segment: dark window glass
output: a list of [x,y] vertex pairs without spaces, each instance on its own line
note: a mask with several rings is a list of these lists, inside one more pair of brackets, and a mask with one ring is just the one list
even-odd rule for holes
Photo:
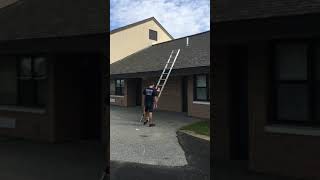
[[278,66],[279,74],[278,72],[279,80],[306,80],[307,78],[307,46],[304,44],[281,44],[283,45],[278,45],[276,48],[276,57],[278,62]]
[[195,87],[194,100],[199,101],[209,101],[209,92],[208,79],[208,75],[196,75],[195,78]]
[[116,80],[116,84],[115,82],[116,86],[115,93],[117,95],[124,95],[124,80]]
[[32,59],[30,58],[22,58],[20,62],[19,71],[20,78],[26,78],[30,79],[32,76]]
[[149,29],[149,39],[152,40],[158,41],[157,40],[157,31],[156,31]]
[[41,57],[37,58],[29,57],[24,57],[17,60],[15,57],[0,57],[0,104],[7,105],[14,105],[32,107],[41,107],[46,105],[47,95],[48,90],[47,87],[47,68],[46,59]]
[[276,121],[293,123],[296,122],[298,123],[312,121],[310,110],[313,107],[310,107],[311,87],[310,78],[309,76],[310,70],[308,67],[311,62],[309,58],[308,53],[309,49],[308,44],[304,43],[283,43],[276,45],[275,50],[276,72],[276,98],[277,96],[276,106],[277,108]]
[[35,57],[37,58],[29,57],[25,57],[20,60],[19,65],[20,68],[18,73],[19,75],[19,95],[18,104],[23,106],[36,107],[40,107],[45,106],[47,98],[47,63],[45,58],[41,57]]
[[35,106],[35,94],[36,96],[35,82],[32,80],[21,79],[19,82],[19,105],[26,106]]
[[308,96],[308,89],[306,85],[304,84],[281,84],[278,88],[278,118],[282,120],[288,121],[292,120],[297,121],[306,121],[309,119],[308,114],[309,105]]
[[40,77],[45,78],[47,74],[46,61],[46,59],[41,57],[39,58],[35,58],[34,61],[34,76],[36,77]]

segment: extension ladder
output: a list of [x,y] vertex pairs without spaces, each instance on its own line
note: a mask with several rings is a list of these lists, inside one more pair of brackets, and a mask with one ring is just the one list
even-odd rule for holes
[[[180,49],[176,50],[172,50],[168,60],[165,66],[157,83],[156,88],[156,89],[160,88],[160,91],[158,95],[158,101],[166,84],[171,72],[174,65],[179,54],[180,50]],[[144,113],[143,113],[140,119],[140,121],[141,123],[144,117]]]
[[178,50],[172,50],[169,58],[166,64],[158,81],[156,87],[157,89],[160,88],[160,91],[158,95],[158,101],[166,84],[172,70],[179,54],[180,50],[181,49],[176,49]]

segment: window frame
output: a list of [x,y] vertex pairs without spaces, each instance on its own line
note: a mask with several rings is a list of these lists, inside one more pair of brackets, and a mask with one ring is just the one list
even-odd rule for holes
[[[159,41],[158,40],[158,32],[154,30],[150,29],[149,30],[149,40]],[[155,33],[155,39],[152,39],[151,33]]]
[[[115,91],[114,95],[119,96],[124,96],[125,81],[124,79],[116,79],[114,80],[115,86]],[[118,88],[117,84],[117,81],[120,81],[120,85]],[[119,94],[118,91],[119,93],[118,89],[119,87],[121,90]],[[123,87],[121,82],[121,81],[123,81]]]
[[[193,77],[193,101],[208,102],[210,102],[210,97],[209,92],[210,94],[209,83],[209,74],[205,74],[206,73],[202,74],[195,74]],[[206,87],[197,87],[197,76],[205,76],[206,78]],[[206,89],[206,96],[207,94],[206,100],[198,99],[197,94],[197,89],[200,88]]]
[[[315,48],[316,44],[314,40],[306,39],[279,39],[275,40],[271,40],[269,46],[270,54],[269,58],[270,58],[271,75],[269,80],[271,87],[270,93],[271,97],[270,100],[269,111],[271,115],[267,122],[267,125],[277,124],[282,125],[307,126],[320,126],[320,120],[316,120],[315,111],[316,113],[316,102],[314,97],[316,97],[315,74],[315,66],[314,66],[316,59],[314,58]],[[305,44],[307,49],[307,80],[282,80],[278,79],[279,69],[276,54],[276,49],[277,45],[281,45],[282,44]],[[309,106],[308,110],[307,119],[306,121],[300,120],[278,119],[278,90],[281,84],[305,84],[307,88],[308,106]]]

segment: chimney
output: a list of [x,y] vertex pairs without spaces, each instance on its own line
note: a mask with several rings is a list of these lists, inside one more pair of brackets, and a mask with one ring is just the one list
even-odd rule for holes
[[186,37],[186,46],[189,46],[189,37]]

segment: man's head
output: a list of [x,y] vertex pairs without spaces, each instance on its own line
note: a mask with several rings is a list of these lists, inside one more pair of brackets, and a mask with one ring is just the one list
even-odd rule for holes
[[154,88],[155,86],[154,82],[153,84],[152,82],[149,86],[149,88]]

